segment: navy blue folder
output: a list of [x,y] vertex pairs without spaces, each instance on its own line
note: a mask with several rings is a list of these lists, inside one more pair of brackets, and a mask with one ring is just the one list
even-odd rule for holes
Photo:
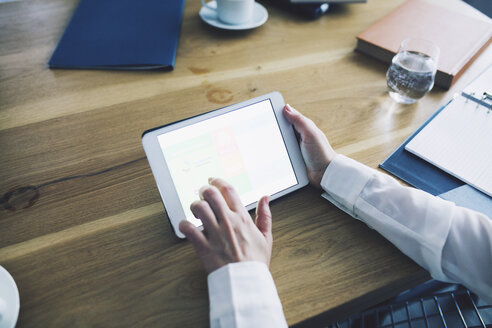
[[415,187],[431,194],[453,202],[460,206],[466,207],[483,213],[492,218],[492,198],[465,183],[422,159],[405,150],[405,146],[416,135],[440,112],[453,100],[451,100],[434,114],[381,164],[378,166]]
[[492,18],[492,1],[488,0],[464,0],[465,2],[474,7],[480,11],[485,14],[489,17]]
[[117,69],[173,69],[185,0],[81,0],[75,12],[49,62],[49,68]]

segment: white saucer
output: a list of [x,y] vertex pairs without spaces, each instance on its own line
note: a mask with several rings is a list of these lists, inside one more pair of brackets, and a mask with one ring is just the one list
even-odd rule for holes
[[[206,7],[202,7],[199,13],[200,17],[208,24],[218,28],[230,30],[243,30],[252,29],[260,26],[266,22],[268,18],[268,12],[260,3],[254,2],[253,15],[252,19],[248,22],[243,24],[233,25],[224,23],[219,20],[217,16],[216,12]],[[211,1],[206,4],[214,9],[217,6],[216,1]]]
[[19,295],[17,287],[14,280],[8,272],[0,265],[0,328],[14,328],[18,317],[20,305],[19,299]]

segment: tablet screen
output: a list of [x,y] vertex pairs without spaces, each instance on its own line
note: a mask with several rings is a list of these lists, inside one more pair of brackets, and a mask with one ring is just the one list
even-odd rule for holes
[[157,137],[159,144],[164,156],[186,218],[197,226],[201,225],[201,221],[195,218],[189,208],[192,202],[199,199],[198,190],[208,183],[208,177],[219,177],[229,182],[239,193],[242,203],[246,206],[259,200],[261,196],[274,194],[297,184],[298,182],[283,140],[270,100],[263,101],[190,125],[170,131]]

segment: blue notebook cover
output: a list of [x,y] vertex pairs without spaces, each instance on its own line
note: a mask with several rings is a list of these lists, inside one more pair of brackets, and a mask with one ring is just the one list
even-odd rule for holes
[[49,62],[49,68],[117,69],[125,69],[129,70],[142,69],[173,69],[178,41],[185,0],[148,0],[144,1],[126,0],[81,0],[75,12]]
[[492,1],[488,0],[465,0],[463,1],[474,7],[480,11],[485,14],[489,17],[492,18]]

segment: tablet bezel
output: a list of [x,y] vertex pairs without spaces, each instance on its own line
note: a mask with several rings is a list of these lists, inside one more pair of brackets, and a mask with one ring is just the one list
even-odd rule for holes
[[[270,101],[289,157],[298,183],[293,186],[278,192],[270,196],[271,201],[305,186],[309,183],[305,165],[293,127],[285,118],[282,111],[285,104],[282,95],[278,92],[272,92],[243,102],[242,102],[208,112],[189,118],[145,131],[142,135],[142,144],[152,171],[164,206],[169,220],[173,228],[176,235],[180,238],[186,238],[179,230],[179,224],[185,217],[176,189],[173,183],[168,183],[173,180],[167,165],[157,137],[162,134],[230,112],[265,100]],[[247,211],[256,208],[257,202],[255,202],[246,206]]]

